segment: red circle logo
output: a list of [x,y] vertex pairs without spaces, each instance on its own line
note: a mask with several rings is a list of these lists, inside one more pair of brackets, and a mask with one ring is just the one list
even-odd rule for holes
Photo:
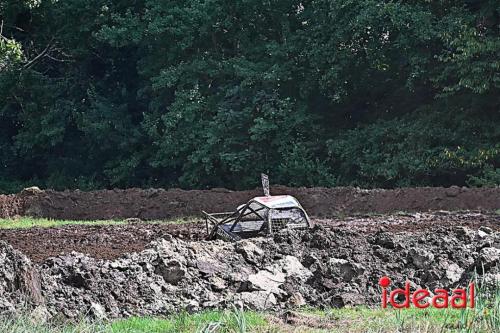
[[391,281],[389,277],[385,276],[381,277],[379,281],[379,285],[383,288],[387,288],[390,285]]

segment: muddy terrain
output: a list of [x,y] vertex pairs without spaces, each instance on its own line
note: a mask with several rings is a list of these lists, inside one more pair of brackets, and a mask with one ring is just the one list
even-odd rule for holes
[[[0,229],[0,241],[5,241],[28,256],[34,263],[41,263],[48,258],[73,251],[83,253],[98,259],[115,259],[126,253],[142,251],[150,242],[169,235],[184,240],[204,240],[206,236],[205,223],[200,219],[198,222],[182,223],[131,223],[123,225],[72,225],[54,228],[4,229]],[[353,230],[364,235],[368,235],[380,231],[414,233],[433,230],[436,226],[445,227],[465,226],[474,230],[484,226],[500,232],[500,215],[495,213],[465,212],[457,212],[453,213],[444,211],[431,213],[403,213],[388,215],[377,215],[353,216],[325,219],[313,219],[314,224],[337,230]]]
[[[36,188],[29,188],[16,195],[0,195],[0,217],[13,217],[17,215],[79,220],[138,218],[147,220],[164,219],[175,217],[200,216],[202,210],[209,211],[233,211],[236,206],[262,194],[262,189],[246,191],[233,191],[222,189],[202,190],[152,189],[105,190],[88,192],[76,191],[42,191]],[[388,190],[366,190],[355,188],[291,188],[280,186],[273,186],[270,191],[274,194],[290,194],[296,197],[311,215],[317,217],[328,217],[358,213],[391,213],[401,211],[410,212],[446,210],[452,211],[461,210],[495,210],[500,208],[500,188],[463,188],[459,187],[441,188],[407,188]]]
[[279,233],[273,239],[259,238],[233,243],[200,240],[203,233],[202,226],[137,224],[118,226],[74,226],[61,228],[2,231],[0,247],[0,311],[15,311],[20,305],[31,304],[37,312],[49,317],[60,315],[71,317],[86,315],[107,318],[135,315],[161,315],[184,310],[191,311],[212,308],[225,308],[236,302],[253,309],[278,311],[303,305],[319,307],[338,307],[357,304],[374,305],[380,301],[379,278],[386,275],[393,280],[391,287],[401,286],[408,279],[413,287],[448,288],[467,285],[474,276],[483,284],[483,293],[500,280],[500,218],[498,214],[472,212],[452,213],[440,212],[350,217],[316,220],[316,227],[309,231]]

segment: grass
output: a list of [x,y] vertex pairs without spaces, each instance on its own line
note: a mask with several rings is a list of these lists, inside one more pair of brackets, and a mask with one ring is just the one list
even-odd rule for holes
[[[128,223],[126,220],[59,220],[42,218],[20,217],[19,218],[7,219],[0,219],[0,229],[23,229],[35,227],[47,228],[52,227],[58,227],[68,225],[124,225]],[[176,219],[164,221],[147,221],[147,223],[187,223],[197,221],[195,218],[184,218],[180,219]]]
[[216,333],[244,333],[248,332],[263,333],[304,332],[312,333],[341,332],[350,332],[354,333],[369,332],[375,333],[386,332],[432,333],[451,332],[463,333],[500,332],[500,285],[495,291],[482,296],[478,292],[476,300],[476,308],[472,309],[418,309],[412,308],[404,310],[358,307],[322,310],[311,308],[306,308],[293,313],[294,317],[300,319],[293,324],[284,322],[275,315],[241,310],[234,308],[230,311],[206,311],[194,314],[182,313],[165,318],[135,317],[106,322],[92,321],[85,319],[76,322],[38,323],[25,314],[14,318],[5,318],[0,320],[0,332],[25,333],[162,333]]
[[249,311],[241,311],[235,309],[231,311],[207,311],[194,314],[183,313],[173,316],[165,318],[148,318],[134,317],[108,322],[91,321],[86,318],[76,322],[56,323],[37,323],[28,316],[24,315],[14,318],[0,320],[0,332],[19,333],[186,333],[190,332],[203,333],[209,333],[214,332],[227,333],[234,332],[241,333],[255,331],[264,332],[268,322],[263,314]]

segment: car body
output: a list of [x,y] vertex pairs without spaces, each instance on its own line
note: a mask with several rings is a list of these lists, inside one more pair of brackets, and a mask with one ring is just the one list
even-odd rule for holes
[[246,238],[261,236],[270,236],[284,229],[306,229],[312,227],[311,222],[306,212],[297,199],[290,195],[282,195],[270,196],[265,196],[255,197],[244,204],[239,206],[234,212],[214,213],[208,213],[204,212],[208,238],[213,239],[220,238],[225,240],[236,241]]

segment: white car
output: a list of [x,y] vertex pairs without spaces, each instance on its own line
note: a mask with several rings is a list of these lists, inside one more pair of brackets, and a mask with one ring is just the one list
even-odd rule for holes
[[210,239],[221,238],[226,240],[235,241],[245,238],[260,236],[269,236],[283,229],[304,229],[311,228],[312,224],[306,212],[294,196],[286,195],[269,196],[254,197],[245,204],[238,206],[235,212],[215,213],[208,213],[204,212],[208,238]]

